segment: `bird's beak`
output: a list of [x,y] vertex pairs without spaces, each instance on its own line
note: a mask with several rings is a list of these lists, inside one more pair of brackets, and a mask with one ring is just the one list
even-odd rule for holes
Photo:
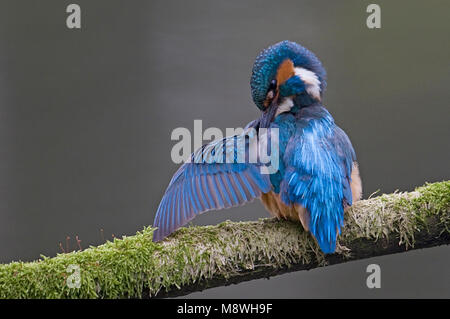
[[269,128],[270,124],[274,118],[275,115],[278,107],[277,98],[274,98],[269,106],[270,107],[267,107],[262,116],[260,122],[260,128]]

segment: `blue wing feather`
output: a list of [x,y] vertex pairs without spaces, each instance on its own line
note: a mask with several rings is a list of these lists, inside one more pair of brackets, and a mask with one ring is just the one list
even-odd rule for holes
[[[154,221],[154,225],[157,229],[154,234],[153,241],[158,241],[164,238],[177,229],[190,221],[197,215],[210,210],[232,207],[248,202],[261,195],[270,191],[271,187],[269,176],[261,173],[259,164],[237,162],[237,145],[236,140],[237,136],[233,136],[205,145],[191,156],[192,162],[183,164],[171,180],[158,208]],[[225,157],[230,158],[230,147],[225,148],[229,153],[221,151],[221,145],[234,147],[234,161],[230,163],[224,161]],[[222,158],[222,162],[217,159]]]

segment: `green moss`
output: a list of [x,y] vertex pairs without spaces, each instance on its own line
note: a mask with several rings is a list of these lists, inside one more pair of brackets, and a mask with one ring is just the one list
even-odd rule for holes
[[[312,241],[306,239],[309,235],[301,231],[295,224],[288,222],[276,222],[272,220],[263,220],[256,222],[233,223],[228,221],[214,226],[184,228],[172,235],[169,240],[158,243],[151,242],[153,229],[147,228],[133,236],[115,240],[96,247],[91,247],[83,251],[57,255],[53,258],[44,257],[40,260],[33,262],[16,262],[0,265],[0,298],[110,298],[141,297],[145,288],[154,296],[162,288],[177,287],[203,279],[218,276],[227,277],[244,269],[253,269],[256,263],[273,263],[274,267],[283,265],[287,265],[301,261],[308,263],[320,253]],[[79,265],[81,272],[81,288],[69,288],[66,283],[66,279],[70,274],[66,270],[69,265]]]
[[[309,233],[304,232],[298,224],[290,222],[271,219],[262,219],[252,222],[224,222],[215,226],[190,227],[181,229],[161,243],[152,243],[153,228],[148,227],[134,235],[76,252],[60,254],[53,258],[43,257],[35,262],[16,262],[0,265],[0,298],[116,298],[141,297],[144,291],[154,295],[162,289],[170,289],[206,279],[223,277],[227,278],[262,265],[275,268],[286,267],[299,263],[324,265],[326,259]],[[407,247],[414,245],[414,234],[428,228],[427,220],[432,217],[437,218],[445,231],[449,231],[450,181],[428,184],[411,193],[397,193],[376,197],[356,203],[346,216],[346,225],[340,237],[337,252],[343,256],[349,255],[349,249],[345,246],[353,241],[362,238],[376,241],[382,239],[395,239]],[[67,270],[68,265],[79,265],[81,273],[81,288],[69,288],[66,281],[70,274]]]
[[351,240],[354,238],[364,238],[376,240],[388,240],[393,236],[399,240],[399,244],[404,244],[406,248],[414,246],[415,238],[415,234],[421,231],[427,231],[428,223],[428,218],[438,218],[440,222],[432,224],[440,227],[445,231],[449,232],[450,220],[450,181],[442,181],[444,182],[428,183],[421,187],[416,188],[414,192],[406,193],[396,192],[392,194],[386,194],[367,200],[358,202],[351,210],[348,216],[344,232],[343,239]]

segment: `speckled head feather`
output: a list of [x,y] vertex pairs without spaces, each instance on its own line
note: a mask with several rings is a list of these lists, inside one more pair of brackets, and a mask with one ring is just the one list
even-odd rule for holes
[[292,61],[295,67],[300,67],[314,72],[317,76],[320,83],[320,94],[322,95],[326,87],[326,72],[318,58],[312,52],[298,44],[297,43],[286,40],[275,44],[264,50],[258,55],[253,66],[252,74],[250,83],[253,101],[259,109],[264,110],[263,102],[264,102],[271,80],[275,79],[277,75],[277,71],[281,63],[288,59]]

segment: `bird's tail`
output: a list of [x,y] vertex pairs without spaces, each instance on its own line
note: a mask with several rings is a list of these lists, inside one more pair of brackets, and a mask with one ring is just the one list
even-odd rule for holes
[[334,253],[336,246],[336,239],[339,234],[344,222],[343,191],[342,186],[338,181],[333,178],[307,177],[292,173],[290,180],[290,184],[295,186],[290,194],[290,200],[294,202],[299,203],[306,208],[310,215],[309,228],[310,231],[317,241],[321,249],[325,253]]
[[321,249],[325,253],[334,253],[336,246],[336,239],[339,234],[344,222],[343,194],[342,189],[339,185],[331,180],[327,180],[316,178],[311,181],[306,202],[304,204],[310,213],[310,230],[312,234],[316,239]]

